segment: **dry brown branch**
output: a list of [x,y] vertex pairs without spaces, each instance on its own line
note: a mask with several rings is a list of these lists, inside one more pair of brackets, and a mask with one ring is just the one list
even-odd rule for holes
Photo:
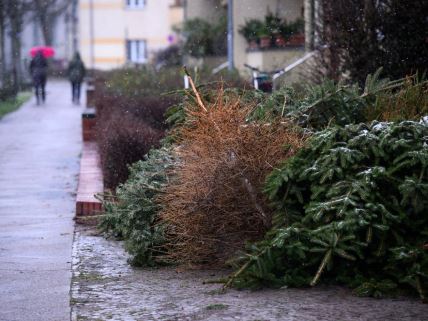
[[195,95],[196,95],[197,101],[200,107],[205,111],[208,111],[203,103],[199,93],[196,88],[194,84],[193,80],[190,75],[188,71],[187,70],[186,66],[183,67],[185,73],[188,78],[193,91],[194,91]]
[[295,153],[305,143],[301,133],[290,124],[274,123],[268,125],[256,123],[247,124],[246,119],[253,106],[243,106],[237,97],[226,101],[220,88],[219,97],[213,105],[207,106],[207,110],[191,108],[189,125],[180,129],[181,147],[179,153],[181,163],[175,170],[175,178],[160,197],[164,208],[160,215],[169,225],[168,236],[170,241],[168,245],[168,260],[195,265],[208,264],[212,265],[221,264],[242,248],[246,241],[260,239],[270,226],[272,213],[261,190],[266,176],[278,163]]

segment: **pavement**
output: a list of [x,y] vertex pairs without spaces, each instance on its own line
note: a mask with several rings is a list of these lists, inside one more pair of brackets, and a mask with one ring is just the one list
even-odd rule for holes
[[0,120],[0,321],[29,320],[57,321],[70,320],[70,299],[71,261],[74,227],[75,195],[81,148],[81,127],[80,123],[82,107],[71,104],[71,86],[65,81],[48,81],[46,104],[37,107],[34,97],[15,112],[7,115]]
[[129,255],[124,251],[122,242],[104,238],[95,229],[84,226],[77,226],[73,246],[73,271],[71,300],[73,321],[98,321],[102,320],[133,321],[275,321],[428,321],[428,304],[424,304],[416,297],[401,297],[377,299],[365,297],[358,297],[345,287],[320,285],[308,288],[296,288],[264,289],[256,291],[228,289],[225,293],[217,280],[227,277],[233,271],[221,270],[193,270],[174,267],[136,268],[129,265],[127,261]]

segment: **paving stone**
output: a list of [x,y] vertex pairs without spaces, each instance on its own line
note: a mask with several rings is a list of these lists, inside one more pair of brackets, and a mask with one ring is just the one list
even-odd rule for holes
[[288,288],[253,291],[231,289],[221,294],[221,285],[207,283],[203,281],[223,279],[231,271],[207,270],[203,271],[178,269],[174,267],[146,268],[133,268],[127,262],[128,256],[124,250],[121,242],[106,239],[96,233],[95,230],[79,226],[76,230],[73,251],[73,275],[71,291],[72,313],[72,321],[123,320],[156,321],[154,320],[183,321],[205,320],[212,321],[227,321],[231,320],[250,321],[262,320],[307,321],[426,321],[428,314],[428,306],[417,299],[407,298],[384,299],[362,298],[356,297],[347,288],[319,286],[314,288],[294,289]]
[[73,219],[75,208],[76,175],[79,169],[79,155],[81,151],[81,117],[82,107],[71,104],[71,92],[69,82],[48,80],[46,105],[36,106],[34,97],[16,112],[5,116],[0,122],[0,305],[0,320],[5,321],[21,320],[26,321],[61,321],[70,319],[70,301],[69,296],[71,273],[71,252],[74,227]]

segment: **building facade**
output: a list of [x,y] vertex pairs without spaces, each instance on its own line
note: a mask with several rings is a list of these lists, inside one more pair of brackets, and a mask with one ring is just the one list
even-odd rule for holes
[[[305,5],[304,0],[233,0],[233,56],[234,66],[242,73],[247,73],[250,71],[243,65],[247,64],[263,70],[271,70],[280,68],[291,63],[303,55],[305,51],[305,46],[295,46],[292,48],[288,48],[269,50],[249,50],[247,41],[238,31],[244,23],[251,19],[256,19],[263,20],[268,13],[273,13],[286,20],[292,22],[298,19],[304,19]],[[228,0],[186,0],[185,15],[186,19],[201,18],[211,22],[220,14],[226,14]]]
[[247,20],[255,18],[260,20],[270,12],[277,14],[288,21],[294,21],[298,19],[302,19],[304,14],[303,0],[266,0],[262,1],[252,0],[234,0],[233,8],[234,26],[234,57],[235,67],[239,70],[245,70],[244,63],[265,70],[277,69],[283,67],[302,55],[304,51],[304,47],[296,48],[287,48],[276,50],[272,50],[248,51],[248,44],[244,37],[239,33],[239,29]]
[[79,7],[79,46],[82,58],[89,68],[102,69],[110,69],[120,67],[127,64],[144,64],[150,61],[156,52],[167,47],[176,41],[176,37],[173,31],[173,26],[183,21],[183,9],[180,1],[168,0],[80,0]]

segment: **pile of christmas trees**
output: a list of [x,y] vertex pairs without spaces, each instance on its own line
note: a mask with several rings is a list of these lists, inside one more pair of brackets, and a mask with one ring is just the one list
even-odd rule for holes
[[428,214],[428,123],[411,121],[392,123],[374,121],[370,125],[362,124],[330,128],[314,134],[308,146],[271,173],[266,182],[265,189],[276,211],[273,228],[269,231],[265,240],[249,247],[249,253],[236,262],[247,265],[229,281],[238,286],[285,285],[292,286],[315,285],[322,279],[345,284],[355,288],[357,293],[377,296],[385,292],[412,287],[424,298],[428,287]]
[[[421,298],[426,298],[428,289],[428,123],[428,83],[416,76],[392,82],[379,78],[380,69],[376,74],[367,78],[364,90],[360,91],[357,86],[345,86],[328,82],[321,86],[312,87],[302,100],[291,90],[276,93],[269,100],[278,102],[257,110],[256,117],[269,118],[276,115],[286,115],[313,133],[306,147],[273,171],[267,178],[264,190],[275,210],[272,229],[267,232],[264,240],[249,245],[245,254],[232,261],[237,269],[225,286],[250,287],[273,286],[312,286],[322,281],[349,285],[358,295],[379,296],[388,293],[407,291],[418,293]],[[281,109],[281,99],[285,103]]]
[[392,82],[380,79],[378,73],[368,77],[364,88],[328,82],[299,92],[286,87],[270,95],[239,89],[206,89],[193,87],[193,91],[186,91],[183,103],[170,109],[168,116],[173,128],[162,149],[151,152],[147,158],[132,167],[130,179],[104,200],[106,212],[102,223],[105,229],[124,239],[126,247],[138,265],[169,263],[213,265],[223,264],[230,258],[237,270],[228,280],[226,286],[246,287],[315,285],[320,282],[334,282],[355,287],[358,294],[378,296],[384,293],[411,289],[424,298],[428,287],[428,123],[422,119],[428,114],[428,86],[426,81],[413,77]]

